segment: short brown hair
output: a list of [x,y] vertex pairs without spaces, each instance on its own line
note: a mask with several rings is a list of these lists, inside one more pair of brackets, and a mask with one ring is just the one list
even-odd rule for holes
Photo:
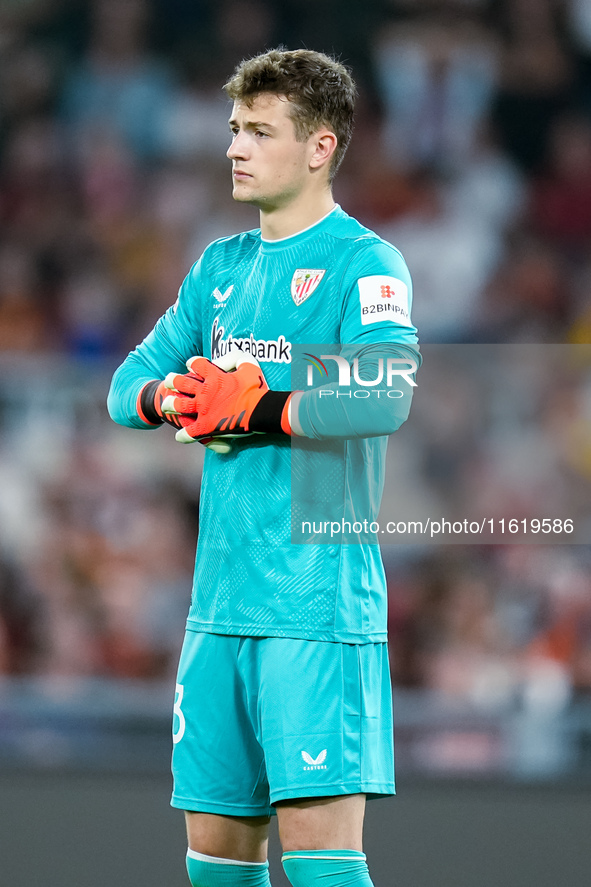
[[250,104],[262,92],[286,97],[291,104],[290,115],[294,124],[296,139],[303,141],[323,126],[327,127],[337,136],[337,146],[331,162],[330,179],[334,177],[348,147],[353,129],[353,117],[356,88],[353,80],[347,68],[334,59],[322,53],[304,49],[292,50],[274,49],[240,63],[232,76],[223,87],[230,99]]

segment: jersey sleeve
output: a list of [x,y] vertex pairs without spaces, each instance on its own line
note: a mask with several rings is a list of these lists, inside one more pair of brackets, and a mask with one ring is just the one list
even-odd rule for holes
[[203,352],[201,305],[201,296],[205,283],[201,258],[191,269],[180,288],[177,300],[158,321],[153,329],[146,337],[128,356],[113,376],[107,402],[109,414],[115,422],[131,427],[146,429],[157,427],[146,423],[139,415],[137,409],[138,395],[146,383],[156,379],[161,380],[170,372],[186,373],[186,359]]
[[[356,365],[357,379],[383,379],[371,391],[361,382],[353,382],[346,390],[336,381],[305,392],[298,399],[294,428],[305,436],[318,439],[371,437],[391,434],[401,426],[409,414],[416,372],[421,362],[416,329],[411,321],[412,285],[410,274],[402,256],[392,245],[377,239],[363,245],[356,251],[344,272],[341,285],[343,295],[340,334],[340,355],[352,366]],[[393,368],[411,371],[394,377],[389,371]],[[390,384],[396,378],[396,388]]]
[[363,245],[355,252],[344,273],[341,286],[343,293],[340,342],[345,343],[392,342],[416,346],[418,340],[417,331],[411,321],[412,299],[412,282],[408,268],[400,252],[390,244],[377,238]]

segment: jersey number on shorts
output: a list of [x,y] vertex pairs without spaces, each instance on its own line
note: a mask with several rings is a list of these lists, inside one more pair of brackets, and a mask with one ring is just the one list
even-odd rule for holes
[[173,709],[173,714],[177,716],[178,720],[178,728],[175,732],[173,723],[173,743],[178,743],[182,738],[184,734],[186,725],[185,717],[181,709],[181,704],[183,699],[184,689],[183,685],[177,683],[175,691],[175,701]]

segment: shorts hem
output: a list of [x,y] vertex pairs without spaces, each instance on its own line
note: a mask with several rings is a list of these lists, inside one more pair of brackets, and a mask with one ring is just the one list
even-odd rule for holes
[[190,812],[213,813],[231,816],[270,816],[275,814],[275,810],[270,806],[260,807],[235,804],[227,804],[191,798],[186,798],[173,794],[170,803],[172,807]]
[[304,786],[299,786],[277,790],[271,793],[271,805],[283,800],[294,800],[300,798],[329,797],[335,797],[343,795],[364,794],[370,799],[392,796],[396,793],[394,784],[372,783],[351,784]]

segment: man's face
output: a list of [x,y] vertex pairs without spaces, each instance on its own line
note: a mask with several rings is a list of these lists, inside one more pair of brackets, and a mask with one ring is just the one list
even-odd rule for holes
[[303,193],[310,180],[309,161],[314,149],[311,138],[305,142],[297,141],[293,122],[289,115],[289,103],[286,98],[264,93],[255,98],[250,107],[241,102],[235,102],[229,123],[232,134],[232,143],[226,155],[232,160],[233,198],[238,201],[253,204],[263,211],[271,211],[287,205]]

